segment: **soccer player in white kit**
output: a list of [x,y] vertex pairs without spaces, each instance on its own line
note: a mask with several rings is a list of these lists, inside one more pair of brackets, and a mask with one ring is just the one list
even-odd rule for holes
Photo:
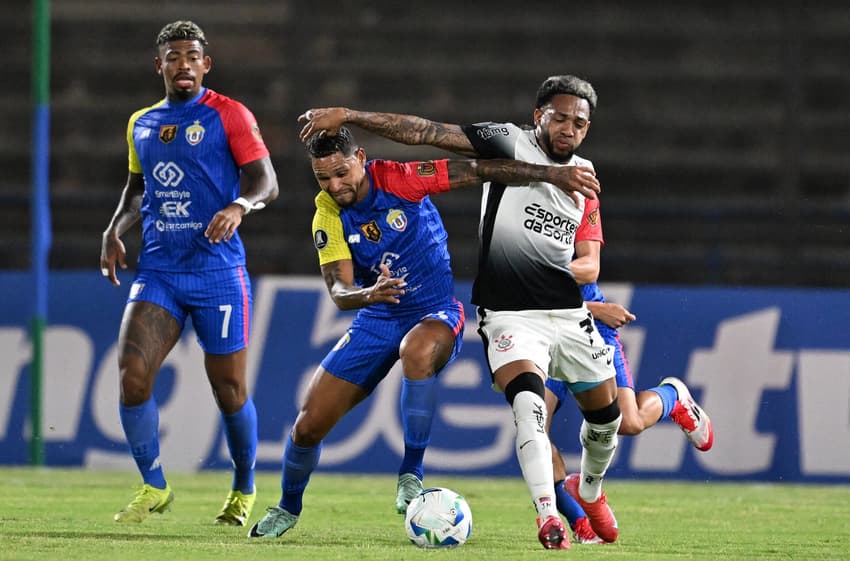
[[[612,357],[614,348],[604,343],[582,298],[579,285],[597,281],[602,240],[598,201],[578,195],[570,196],[550,185],[532,182],[517,187],[491,182],[484,185],[479,233],[479,267],[473,287],[473,303],[478,306],[479,326],[495,387],[504,392],[516,419],[516,454],[537,511],[538,538],[546,549],[569,549],[569,537],[557,511],[552,477],[551,450],[545,430],[547,410],[544,400],[544,383],[548,376],[566,381],[584,417],[580,432],[582,449],[579,502],[591,518],[614,520],[601,485],[617,445],[617,431],[621,421]],[[491,122],[465,126],[435,122],[415,116],[357,111],[346,108],[311,109],[299,118],[306,122],[301,132],[302,140],[317,132],[334,133],[347,122],[404,144],[428,144],[474,158],[511,158],[533,163],[572,166],[575,186],[599,188],[592,163],[575,155],[588,130],[598,97],[590,83],[570,75],[548,77],[538,89],[531,128]]]

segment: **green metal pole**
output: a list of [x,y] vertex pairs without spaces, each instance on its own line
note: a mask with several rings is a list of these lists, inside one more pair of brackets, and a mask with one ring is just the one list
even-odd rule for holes
[[30,369],[30,419],[31,425],[30,464],[43,466],[45,457],[42,430],[42,397],[44,334],[47,316],[49,252],[52,234],[51,229],[49,188],[49,136],[50,8],[49,0],[33,0],[33,35],[32,88],[33,101],[32,148],[31,248],[31,268],[33,279],[34,307],[31,325],[32,357]]

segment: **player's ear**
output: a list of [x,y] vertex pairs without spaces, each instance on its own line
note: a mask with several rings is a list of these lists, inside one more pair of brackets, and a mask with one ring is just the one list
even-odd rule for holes
[[208,56],[204,56],[204,74],[208,73],[211,69],[212,62],[211,61],[211,57],[207,55]]
[[153,63],[154,61],[155,72],[159,75],[163,74],[162,73],[162,61],[159,56],[155,57],[154,58]]
[[535,127],[538,125],[541,118],[543,114],[543,111],[539,108],[535,108],[533,112],[533,123]]

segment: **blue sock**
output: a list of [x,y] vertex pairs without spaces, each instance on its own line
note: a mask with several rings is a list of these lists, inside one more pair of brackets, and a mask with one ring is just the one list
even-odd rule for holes
[[674,407],[678,397],[677,391],[674,386],[667,384],[651,388],[646,391],[652,391],[658,394],[661,398],[663,410],[660,419],[667,418]]
[[318,463],[321,452],[321,443],[314,447],[302,447],[295,445],[290,434],[287,440],[282,461],[283,465],[281,484],[282,496],[278,506],[295,515],[301,515],[303,495],[312,473]]
[[240,491],[245,494],[250,494],[254,492],[254,471],[256,458],[257,440],[257,416],[255,406],[250,396],[238,412],[228,415],[222,414],[226,439],[234,467],[232,489]]
[[405,452],[398,474],[412,473],[422,480],[424,472],[423,467],[424,454],[429,442],[437,395],[437,381],[434,376],[423,380],[409,380],[403,377],[400,401],[404,434]]
[[127,407],[119,403],[119,412],[122,425],[130,450],[145,483],[162,490],[167,486],[159,459],[160,450],[158,436],[158,426],[159,422],[158,407],[152,396],[145,402],[137,406]]
[[585,512],[572,496],[568,493],[564,487],[564,479],[555,483],[556,505],[559,512],[565,516],[571,529],[579,518],[586,517]]

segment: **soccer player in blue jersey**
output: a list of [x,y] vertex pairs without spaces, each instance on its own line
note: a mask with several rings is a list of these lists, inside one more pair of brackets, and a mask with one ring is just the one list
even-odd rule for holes
[[189,316],[204,354],[206,373],[219,409],[234,467],[231,490],[214,522],[226,525],[245,525],[255,501],[254,470],[257,441],[257,415],[246,384],[246,357],[251,321],[252,291],[245,265],[245,251],[237,230],[246,214],[260,209],[278,196],[277,178],[254,116],[240,103],[201,85],[212,64],[205,52],[206,38],[200,27],[189,21],[176,21],[163,27],[156,39],[155,69],[163,80],[166,98],[133,114],[128,123],[129,174],[117,208],[102,237],[101,273],[116,286],[120,284],[115,267],[126,268],[126,251],[120,237],[140,219],[142,224],[142,247],[121,324],[118,343],[120,383],[120,418],[129,447],[143,480],[143,486],[128,505],[113,517],[117,523],[137,523],[168,509],[175,496],[165,477],[159,455],[159,410],[152,393],[159,368],[180,337]]
[[317,369],[286,444],[282,462],[281,501],[250,529],[249,537],[278,537],[294,526],[301,515],[303,494],[320,456],[322,440],[346,413],[370,394],[400,358],[404,375],[401,398],[405,451],[399,472],[396,507],[400,514],[422,488],[424,454],[429,441],[437,391],[437,375],[454,359],[461,346],[464,317],[463,307],[455,298],[446,231],[429,195],[487,180],[514,182],[547,181],[574,196],[573,190],[593,198],[596,192],[576,180],[575,170],[508,160],[446,160],[404,163],[381,160],[367,161],[365,151],[357,146],[349,130],[342,126],[334,135],[316,135],[307,142],[313,171],[321,190],[317,196],[312,235],[328,292],[340,310],[360,310],[350,327]]

